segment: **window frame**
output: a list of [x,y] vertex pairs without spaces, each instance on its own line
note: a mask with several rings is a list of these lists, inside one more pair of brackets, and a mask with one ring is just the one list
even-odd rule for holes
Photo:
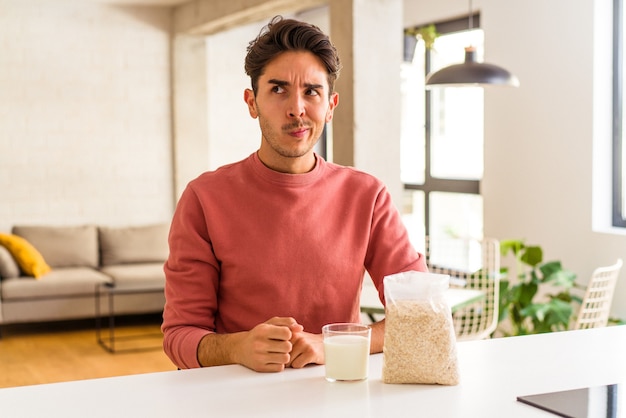
[[[422,191],[424,194],[424,226],[426,236],[430,235],[430,193],[435,192],[443,192],[465,194],[475,194],[480,195],[480,180],[446,179],[433,177],[431,174],[431,92],[427,90],[425,96],[425,156],[424,167],[425,171],[423,184],[410,183],[403,183],[404,190],[409,191]],[[472,29],[476,29],[480,28],[480,13],[469,15],[452,20],[437,23],[433,23],[438,34],[447,34]],[[425,74],[431,73],[431,52],[426,49],[425,60]],[[420,25],[406,30],[416,32],[429,25]],[[407,50],[404,55],[407,56]]]
[[624,162],[622,157],[623,141],[623,62],[624,56],[623,51],[624,47],[623,42],[623,25],[624,25],[622,0],[613,0],[613,76],[612,111],[613,115],[612,140],[612,226],[617,227],[626,228],[626,213],[622,203],[623,199],[623,174]]

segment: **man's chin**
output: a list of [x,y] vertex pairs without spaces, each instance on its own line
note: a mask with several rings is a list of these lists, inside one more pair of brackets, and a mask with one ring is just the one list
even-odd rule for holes
[[312,153],[313,146],[308,146],[306,147],[300,147],[289,149],[285,149],[283,148],[279,149],[275,149],[276,152],[283,157],[288,158],[293,158],[293,159],[305,157]]

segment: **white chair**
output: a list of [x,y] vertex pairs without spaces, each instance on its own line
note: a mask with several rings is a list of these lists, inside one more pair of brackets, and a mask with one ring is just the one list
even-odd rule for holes
[[498,240],[490,238],[479,240],[442,237],[425,237],[425,252],[426,262],[430,272],[451,275],[451,287],[456,286],[480,290],[485,293],[485,298],[481,301],[456,310],[453,314],[453,319],[457,341],[482,339],[489,338],[498,326],[499,314],[500,249]]
[[614,292],[618,276],[622,266],[622,259],[618,259],[616,263],[607,267],[600,267],[594,270],[582,301],[581,307],[575,324],[574,329],[581,329],[605,327],[607,325]]

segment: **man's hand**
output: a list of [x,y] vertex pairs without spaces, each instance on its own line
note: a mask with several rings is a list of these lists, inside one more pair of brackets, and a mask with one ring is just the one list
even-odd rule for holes
[[292,347],[291,339],[294,332],[302,332],[303,327],[292,318],[280,317],[275,317],[256,326],[249,331],[226,334],[209,333],[201,339],[197,351],[198,360],[201,366],[205,367],[232,364],[240,364],[258,372],[275,372],[282,371],[289,364]]
[[294,335],[303,331],[303,327],[292,318],[284,317],[275,317],[254,327],[253,329],[246,333],[237,350],[238,354],[238,362],[243,365],[256,371],[263,372],[276,372],[281,371],[291,363],[291,355],[293,344],[292,339]]
[[322,335],[311,334],[303,331],[303,327],[294,318],[284,317],[275,317],[258,325],[249,332],[246,339],[252,349],[249,363],[241,363],[254,370],[270,372],[281,371],[286,367],[301,368],[309,364],[324,364],[324,351]]
[[290,360],[286,367],[298,368],[302,368],[309,364],[324,364],[325,360],[324,353],[323,338],[321,334],[313,334],[302,331],[298,332],[293,332],[291,340],[292,348],[290,355]]
[[230,334],[208,334],[202,339],[198,348],[198,360],[202,366],[210,366],[230,364],[240,364],[259,372],[280,372],[286,367],[301,368],[309,364],[324,364],[324,351],[322,335],[311,334],[303,331],[303,327],[292,317],[275,317],[256,326],[249,331]]

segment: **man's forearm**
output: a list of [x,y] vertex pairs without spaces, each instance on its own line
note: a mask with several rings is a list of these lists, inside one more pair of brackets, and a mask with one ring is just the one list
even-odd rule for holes
[[232,364],[237,364],[235,347],[243,337],[243,333],[223,334],[212,333],[204,336],[199,343],[197,351],[198,360],[201,366],[205,367]]
[[370,354],[379,353],[383,351],[384,339],[385,321],[384,319],[371,325],[372,333],[371,331],[371,335]]
[[[213,333],[205,335],[200,341],[197,351],[198,362],[204,367],[232,364],[242,364],[258,371],[258,367],[248,365],[244,355],[239,352],[248,333],[244,332],[230,334],[221,334]],[[384,319],[371,325],[372,331],[371,338],[370,353],[379,353],[383,351],[384,336],[385,324]],[[280,350],[268,350],[277,354]],[[272,339],[275,343],[280,339]],[[278,365],[281,361],[273,361]],[[269,354],[274,357],[276,354]],[[266,361],[264,363],[272,363]],[[269,366],[275,368],[275,366]]]

